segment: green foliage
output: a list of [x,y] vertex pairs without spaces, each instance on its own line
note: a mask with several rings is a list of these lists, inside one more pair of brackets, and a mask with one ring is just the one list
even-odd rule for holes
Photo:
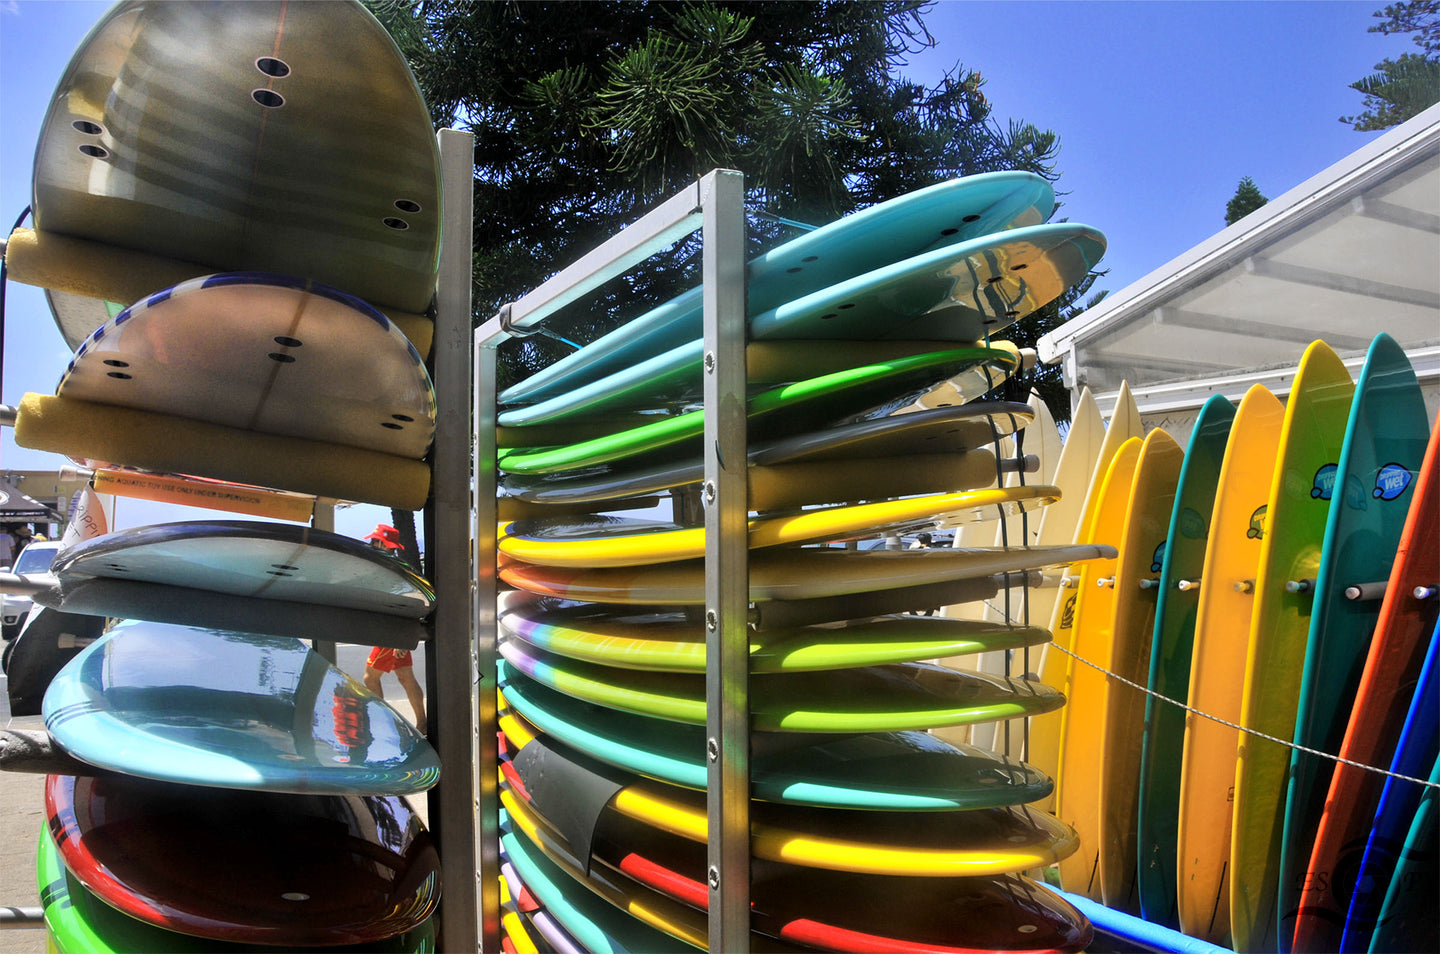
[[1358,131],[1382,130],[1400,124],[1440,101],[1440,0],[1410,0],[1410,2],[1393,3],[1373,14],[1384,21],[1371,27],[1369,31],[1388,35],[1409,33],[1421,52],[1403,54],[1397,59],[1387,59],[1375,65],[1375,72],[1352,83],[1351,87],[1364,95],[1364,109],[1359,115],[1340,118]]
[[1227,226],[1233,224],[1245,216],[1266,204],[1269,200],[1261,192],[1251,177],[1247,176],[1240,180],[1235,193],[1227,204],[1226,209],[1225,221]]
[[[996,122],[979,72],[958,66],[931,88],[902,77],[906,56],[932,45],[920,0],[772,0],[768,3],[608,0],[579,3],[447,0],[365,0],[406,54],[438,125],[469,129],[475,136],[474,300],[479,322],[712,168],[738,168],[746,177],[750,255],[795,236],[786,220],[816,225],[938,181],[988,171],[1023,168],[1053,178],[1059,137],[1021,121]],[[692,238],[553,317],[546,326],[569,339],[587,341],[696,282],[699,242]],[[567,349],[538,335],[502,349],[502,385],[542,367]]]

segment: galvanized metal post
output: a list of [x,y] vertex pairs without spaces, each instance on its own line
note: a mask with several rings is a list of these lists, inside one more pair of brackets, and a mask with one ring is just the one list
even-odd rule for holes
[[703,253],[705,457],[702,499],[705,506],[706,552],[707,705],[709,944],[710,951],[749,952],[750,935],[750,763],[748,619],[748,510],[746,418],[745,228],[743,175],[736,171],[716,170],[701,179]]
[[441,949],[457,952],[477,949],[480,878],[476,862],[475,806],[477,747],[472,629],[473,572],[470,460],[472,393],[471,253],[473,222],[473,135],[448,128],[438,133],[441,166],[442,230],[432,364],[437,403],[437,423],[432,456],[432,492],[427,524],[428,562],[436,595],[433,641],[428,649],[427,684],[432,701],[426,730],[442,761],[442,781],[429,793],[429,819],[440,850],[444,896],[439,915]]

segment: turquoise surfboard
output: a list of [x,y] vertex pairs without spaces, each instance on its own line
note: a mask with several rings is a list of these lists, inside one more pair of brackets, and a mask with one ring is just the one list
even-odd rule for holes
[[[814,350],[823,351],[828,340],[904,339],[959,342],[980,342],[1047,304],[1083,278],[1103,255],[1105,244],[1102,234],[1085,226],[1061,223],[1012,230],[931,251],[790,300],[769,310],[751,314],[750,331],[752,339],[813,340]],[[503,411],[497,421],[504,427],[541,424],[618,409],[649,408],[697,399],[701,395],[703,346],[698,327],[690,340],[585,384],[574,383],[566,391],[539,403]]]
[[[747,266],[747,301],[752,313],[768,310],[795,298],[926,251],[998,231],[1042,224],[1054,209],[1053,189],[1042,177],[1029,173],[1010,171],[969,176],[926,187],[857,212],[788,241],[753,259]],[[701,337],[702,291],[697,287],[657,307],[502,392],[497,399],[504,404],[539,402]]]
[[[968,347],[874,363],[771,389],[751,398],[747,405],[751,437],[759,440],[802,433],[827,424],[842,423],[848,417],[864,418],[868,410],[901,394],[921,392],[971,367],[997,368],[1002,377],[1019,365],[1015,354],[1000,349]],[[504,448],[496,456],[501,470],[511,473],[550,473],[611,462],[666,448],[694,450],[686,445],[700,440],[704,427],[704,410],[697,410],[633,426],[619,432],[560,445]]]
[[[753,733],[751,743],[752,797],[764,800],[829,807],[937,811],[1025,804],[1047,796],[1052,786],[1046,775],[1017,761],[970,746],[955,746],[922,731],[803,737],[765,732]],[[703,726],[678,724],[584,702],[536,683],[500,660],[497,671],[505,701],[536,728],[600,760],[662,781],[697,789],[706,788],[705,735]]]
[[441,771],[437,753],[409,722],[380,698],[299,641],[291,638],[251,636],[215,630],[133,621],[120,624],[69,662],[48,688],[42,707],[46,728],[66,752],[97,767],[164,781],[279,792],[335,794],[414,794],[435,785]]
[[[1216,394],[1203,405],[1194,426],[1181,469],[1157,586],[1156,624],[1154,629],[1147,686],[1150,691],[1182,703],[1187,699],[1199,593],[1209,530],[1220,473],[1236,409],[1231,401]],[[1147,921],[1178,929],[1176,855],[1182,754],[1186,717],[1185,709],[1150,697],[1146,699],[1137,824],[1137,881],[1141,913]]]
[[[1345,590],[1354,585],[1388,580],[1413,495],[1412,485],[1426,451],[1430,427],[1424,399],[1408,358],[1395,340],[1383,332],[1373,340],[1357,382],[1337,469],[1317,574],[1294,735],[1295,744],[1324,752],[1339,752],[1380,609],[1380,600],[1349,600]],[[1308,876],[1322,873],[1306,872],[1332,773],[1332,764],[1295,749],[1291,753],[1276,908],[1281,952],[1290,950],[1300,898]]]

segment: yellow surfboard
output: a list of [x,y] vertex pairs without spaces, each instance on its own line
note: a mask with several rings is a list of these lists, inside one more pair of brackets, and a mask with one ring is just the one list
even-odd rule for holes
[[[1110,668],[1114,599],[1113,579],[1118,559],[1093,561],[1080,572],[1070,636],[1071,656],[1063,684],[1067,702],[1063,709],[1055,793],[1057,817],[1077,830],[1083,849],[1060,864],[1061,886],[1067,891],[1100,900],[1098,879],[1099,791],[1097,771],[1103,728],[1104,675],[1074,656],[1106,669]],[[1088,538],[1109,540],[1118,543],[1123,539],[1133,483],[1143,444],[1139,438],[1130,438],[1117,451],[1100,489],[1087,533]]]
[[[1288,741],[1293,735],[1310,621],[1311,595],[1288,584],[1313,581],[1317,571],[1335,475],[1355,387],[1351,375],[1329,345],[1316,340],[1302,357],[1283,421],[1261,547],[1241,709],[1243,727]],[[1243,952],[1272,948],[1276,926],[1275,907],[1290,748],[1244,734],[1238,743],[1231,850],[1229,895],[1233,947]]]
[[[1100,440],[1078,509],[1075,513],[1072,541],[1089,540],[1090,525],[1103,483],[1116,453],[1126,441],[1140,436],[1141,429],[1138,410],[1126,383],[1122,383],[1114,415]],[[1042,652],[1039,674],[1041,682],[1065,692],[1068,684],[1070,656],[1053,648],[1055,641],[1060,641],[1063,649],[1071,649],[1072,625],[1080,574],[1067,574],[1068,585],[1056,587],[1049,625],[1053,643]],[[1032,718],[1030,722],[1026,761],[1050,775],[1058,778],[1060,740],[1066,714],[1063,707],[1060,712]],[[1054,795],[1036,805],[1046,810],[1054,810]],[[1063,524],[1052,531],[1058,538],[1063,531]]]
[[[872,536],[893,529],[929,526],[941,516],[978,520],[1011,511],[1042,507],[1059,498],[1057,487],[1038,485],[940,494],[798,511],[792,513],[751,519],[749,538],[751,549],[800,545]],[[640,566],[700,558],[705,555],[705,528],[597,516],[503,523],[499,526],[497,546],[503,554],[536,565],[594,568]]]
[[[1200,587],[1192,653],[1188,706],[1238,724],[1254,598],[1253,592],[1285,407],[1268,389],[1258,384],[1251,387],[1236,412],[1219,477],[1201,577],[1184,583]],[[1228,947],[1230,930],[1228,880],[1237,730],[1191,713],[1186,717],[1177,836],[1177,901],[1181,930],[1188,935]]]
[[[1165,430],[1156,428],[1146,436],[1137,465],[1113,584],[1114,604],[1110,670],[1122,678],[1144,686],[1147,680],[1154,630],[1159,577],[1185,451]],[[1099,875],[1102,900],[1108,907],[1140,916],[1136,879],[1138,840],[1139,775],[1145,726],[1146,694],[1140,689],[1107,677],[1102,685],[1103,728],[1099,760],[1091,767],[1099,782]]]

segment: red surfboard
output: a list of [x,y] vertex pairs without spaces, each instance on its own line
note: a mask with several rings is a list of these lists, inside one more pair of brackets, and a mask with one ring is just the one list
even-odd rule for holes
[[84,777],[50,775],[45,787],[49,829],[67,869],[93,894],[125,914],[169,930],[215,940],[291,947],[369,943],[396,935],[419,925],[436,909],[440,890],[439,858],[428,831],[403,799],[396,797],[280,794],[182,785],[119,775]]

